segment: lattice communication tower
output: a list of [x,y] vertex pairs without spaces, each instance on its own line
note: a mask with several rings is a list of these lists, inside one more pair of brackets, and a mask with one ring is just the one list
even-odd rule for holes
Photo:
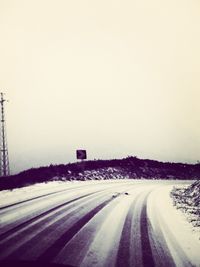
[[5,113],[4,106],[4,102],[8,100],[6,100],[4,99],[4,95],[2,92],[1,94],[0,102],[1,106],[1,117],[0,134],[0,176],[8,176],[10,175],[9,162],[8,149],[7,145],[6,128]]

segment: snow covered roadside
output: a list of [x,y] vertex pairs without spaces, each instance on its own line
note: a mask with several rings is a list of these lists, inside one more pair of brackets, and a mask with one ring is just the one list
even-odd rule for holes
[[174,187],[171,193],[171,195],[173,199],[174,205],[184,213],[187,218],[189,222],[191,222],[193,226],[200,227],[200,181],[195,181],[192,185],[185,187],[187,186],[178,187]]
[[152,192],[148,200],[148,215],[153,229],[155,229],[155,225],[159,224],[162,233],[168,246],[172,256],[175,262],[176,266],[200,266],[200,233],[199,229],[193,227],[187,220],[183,213],[174,206],[172,198],[170,197],[170,193],[173,188],[173,186],[168,185],[160,188]]

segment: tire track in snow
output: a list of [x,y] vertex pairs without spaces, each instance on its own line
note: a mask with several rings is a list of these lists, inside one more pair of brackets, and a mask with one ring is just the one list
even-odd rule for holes
[[131,250],[135,248],[132,248],[131,240],[132,236],[131,232],[132,232],[131,228],[132,228],[134,212],[135,203],[139,197],[140,195],[135,199],[133,199],[133,203],[131,205],[127,214],[122,232],[122,233],[119,246],[118,255],[117,253],[116,267],[126,266],[127,267],[131,267],[132,265],[130,260],[131,258]]
[[38,261],[43,262],[51,262],[60,251],[75,235],[82,227],[86,224],[102,209],[111,201],[112,201],[112,198],[110,198],[99,205],[91,211],[84,216],[78,221],[69,229],[53,244],[50,248],[45,251],[45,253],[38,258]]
[[153,258],[151,250],[151,247],[149,239],[148,227],[148,223],[146,210],[147,208],[146,203],[151,190],[146,190],[138,195],[131,205],[127,214],[122,233],[117,256],[116,266],[119,267],[124,266],[128,267],[147,266],[154,266]]
[[[26,221],[29,216],[29,219],[34,217],[43,212],[43,210],[47,210],[50,209],[50,205],[52,207],[58,206],[64,202],[66,202],[66,197],[67,199],[71,198],[68,196],[73,195],[73,199],[75,197],[74,195],[83,194],[83,191],[89,192],[94,191],[94,192],[99,191],[107,190],[111,187],[113,190],[113,185],[110,183],[106,184],[104,183],[99,185],[98,186],[98,191],[97,189],[97,185],[93,184],[90,186],[88,185],[79,187],[75,189],[74,188],[70,189],[69,190],[69,194],[65,195],[65,189],[64,192],[56,193],[52,195],[44,197],[43,199],[36,199],[30,202],[18,205],[10,210],[10,208],[6,209],[1,212],[0,213],[1,218],[0,223],[0,233],[1,235],[5,231],[6,227],[10,229],[19,224],[23,217],[25,217],[24,221]],[[118,183],[114,185],[114,189],[119,187],[124,186],[125,183]],[[9,220],[11,223],[10,227],[9,225]],[[41,210],[39,213],[39,209]]]
[[[38,247],[40,247],[40,240],[44,239],[44,235],[48,235],[48,231],[54,231],[56,228],[56,223],[49,228],[48,226],[46,230],[45,229],[46,234],[41,235],[40,230],[42,231],[41,233],[43,233],[41,223],[40,221],[46,216],[50,215],[53,211],[52,217],[56,217],[60,214],[55,214],[55,210],[56,211],[61,208],[69,208],[69,202],[68,202],[54,208],[50,211],[44,213],[24,223],[16,228],[13,229],[7,233],[7,238],[6,236],[5,237],[4,241],[8,241],[7,245],[10,245],[9,241],[12,243],[16,241],[16,246],[20,247],[22,244],[22,248],[19,249],[16,254],[14,253],[12,257],[16,255],[16,259],[17,258],[17,254],[22,255],[23,255],[24,251],[26,251],[26,247],[30,247],[33,246],[39,242]],[[103,195],[107,195],[107,199],[111,192],[109,191],[113,191],[113,187],[112,190],[109,187],[108,189],[104,189],[84,196],[76,199],[74,201],[70,201],[71,206],[72,205],[76,205],[78,200],[80,202],[86,198],[87,198],[91,201],[93,201],[93,205],[94,207],[97,203],[95,199],[96,198],[98,198],[98,195]],[[5,256],[5,254],[9,255],[15,248],[6,249],[6,243],[1,241],[1,248],[7,251],[5,252],[7,253],[1,253],[1,258]],[[31,239],[29,235],[35,235],[35,226],[37,226],[37,220],[39,229],[38,234],[39,232],[39,241],[37,235],[36,237]],[[26,243],[22,240],[25,239],[31,240],[27,243]],[[71,216],[76,218],[76,214],[72,212]],[[33,230],[33,234],[32,234],[28,231]],[[32,229],[28,226],[30,226],[33,225]],[[21,236],[22,241],[20,239],[20,234]],[[17,232],[21,232],[18,235]],[[20,241],[21,241],[21,245],[20,246]],[[61,224],[62,226],[62,222],[61,220]],[[114,189],[116,189],[115,186]],[[24,233],[24,238],[23,236]],[[101,197],[102,200],[102,196]]]
[[142,252],[143,266],[146,267],[154,267],[155,265],[151,246],[150,241],[148,228],[148,224],[147,209],[147,199],[149,195],[149,193],[145,198],[143,204],[142,210],[141,213],[141,219],[140,223],[141,231],[141,240]]
[[5,212],[9,209],[7,208],[11,208],[12,206],[12,208],[20,205],[21,207],[21,204],[32,204],[28,202],[31,202],[35,200],[41,199],[41,200],[49,196],[55,195],[60,193],[63,192],[70,190],[71,189],[64,189],[62,190],[58,190],[60,191],[53,192],[38,196],[36,196],[32,198],[20,201],[15,203],[0,207],[0,211],[2,214],[2,210],[4,212],[5,210]]
[[63,192],[71,191],[70,192],[76,191],[82,189],[84,189],[88,187],[91,188],[91,186],[95,186],[95,184],[92,185],[87,185],[75,186],[60,190],[59,191],[51,192],[41,195],[37,196],[14,203],[5,206],[1,206],[0,209],[0,214],[2,215],[6,212],[10,211],[13,208],[18,208],[22,206],[23,208],[26,205],[30,205],[34,203],[35,203],[35,201],[39,200],[41,201],[47,198],[58,195]]
[[[127,190],[121,194],[105,207],[82,228],[70,241],[60,252],[53,262],[63,264],[68,264],[76,266],[114,266],[116,259],[116,254],[118,249],[119,243],[120,238],[124,223],[126,217],[127,211],[133,200],[133,196],[135,198],[138,192],[133,195],[126,194]],[[128,192],[134,189],[127,188]],[[138,189],[134,188],[135,193]]]
[[[6,210],[13,207],[20,206],[22,205],[20,204],[26,204],[26,203],[30,204],[32,203],[28,203],[41,198],[42,199],[46,198],[46,197],[54,195],[58,193],[58,194],[62,192],[75,190],[84,189],[88,187],[90,188],[94,186],[96,186],[96,184],[91,184],[73,185],[75,186],[67,184],[67,188],[64,189],[51,192],[50,192],[43,194],[40,193],[40,194],[33,197],[18,201],[18,202],[13,203],[9,204],[5,204],[1,206],[0,207],[0,214]],[[113,182],[108,182],[106,183],[101,183],[100,186],[111,186]],[[39,188],[35,193],[37,194],[37,191],[41,192],[42,191],[47,191],[43,188],[44,189]],[[118,184],[123,184],[128,183],[123,181]],[[58,186],[56,186],[56,188],[60,188],[62,186],[60,185]],[[118,186],[120,185],[116,185],[114,186]],[[50,190],[49,188],[48,190]],[[66,185],[65,186],[66,188]]]
[[[57,195],[56,198],[51,197],[47,199],[46,198],[44,202],[38,201],[36,203],[28,205],[28,206],[27,210],[25,205],[20,208],[19,210],[15,209],[12,211],[7,211],[4,215],[3,217],[1,214],[1,220],[0,235],[14,228],[23,223],[25,223],[30,220],[35,218],[41,214],[43,214],[51,210],[72,200],[78,196],[82,195],[86,195],[88,193],[93,193],[108,190],[111,186],[109,185],[108,187],[104,187],[101,189],[93,188],[87,187],[89,188],[84,188],[84,190],[76,189],[78,190],[71,190],[68,195],[62,193]],[[114,188],[120,187],[120,185],[115,185]]]
[[127,191],[128,190],[125,190],[118,194],[113,196],[113,193],[112,195],[108,192],[105,193],[104,197],[108,198],[106,199],[108,200],[101,199],[101,203],[98,205],[98,202],[96,203],[98,206],[97,206],[92,210],[86,214],[84,215],[69,228],[57,241],[38,258],[39,261],[49,262],[55,258],[63,248],[63,247],[67,246],[70,241],[80,230],[92,220],[96,216],[100,213],[108,206],[109,206],[112,201],[115,200]]
[[[0,249],[4,250],[6,256],[6,251],[11,251],[7,255],[9,259],[26,261],[27,260],[35,261],[44,265],[53,262],[60,264],[85,267],[93,266],[104,267],[122,266],[131,267],[175,266],[172,256],[169,251],[168,244],[165,239],[167,236],[174,248],[177,244],[173,236],[167,228],[161,214],[157,214],[156,204],[149,203],[149,193],[154,191],[157,185],[151,186],[147,183],[143,186],[136,184],[132,188],[130,182],[126,186],[113,184],[112,188],[96,186],[97,191],[91,192],[94,188],[84,193],[77,189],[77,195],[73,194],[63,203],[59,203],[50,204],[45,211],[41,212],[37,215],[33,214],[31,218],[17,225],[14,223],[10,225],[8,231],[1,234]],[[123,194],[132,190],[134,188],[133,195]],[[177,248],[177,253],[179,256],[184,255]],[[152,213],[153,217],[152,222],[148,216]],[[148,212],[151,206],[153,212]],[[78,196],[79,192],[83,195]],[[116,189],[120,186],[120,190]],[[119,191],[114,193],[114,190]]]
[[[69,226],[66,232],[64,227],[61,228],[63,229],[57,229],[58,235],[60,231],[60,236],[54,235],[53,240],[47,238],[47,240],[44,240],[45,236],[42,235],[45,234],[41,232],[42,236],[43,236],[41,240],[40,235],[40,234],[35,236],[33,239],[29,241],[22,245],[22,246],[9,256],[9,258],[13,259],[28,260],[28,259],[33,261],[37,260],[38,262],[42,262],[46,263],[50,263],[55,256],[61,249],[73,236],[87,221],[88,220],[92,217],[97,210],[102,208],[103,205],[106,205],[107,200],[103,203],[102,203],[94,209],[79,220],[77,220],[74,224]],[[47,231],[51,230],[55,230],[56,232],[56,228],[55,225],[52,225],[51,229],[47,229]],[[33,242],[39,245],[37,246],[33,246]],[[48,247],[48,243],[50,243],[50,248]],[[69,214],[68,218],[71,215]]]
[[37,218],[31,222],[28,222],[20,228],[6,236],[5,238],[0,241],[0,257],[1,259],[3,254],[9,255],[12,252],[16,250],[20,247],[27,244],[32,243],[32,247],[33,245],[39,242],[33,240],[37,235],[41,235],[42,231],[46,231],[48,235],[48,229],[51,228],[49,231],[53,230],[64,218],[68,218],[65,216],[73,216],[76,211],[83,207],[83,205],[88,205],[89,202],[94,201],[98,198],[99,193],[95,194],[85,196],[77,199],[67,204],[57,208],[43,216]]
[[[15,226],[15,223],[13,227],[12,228],[12,224],[8,226],[2,228],[1,231],[4,232],[0,234],[0,240],[2,240],[13,233],[14,233],[24,227],[30,224],[36,220],[37,220],[50,213],[62,207],[83,198],[96,193],[98,192],[94,192],[72,199],[67,201],[59,205],[49,209],[47,211],[43,212],[38,215],[32,217],[32,218],[25,221]],[[8,228],[10,229],[7,229]]]

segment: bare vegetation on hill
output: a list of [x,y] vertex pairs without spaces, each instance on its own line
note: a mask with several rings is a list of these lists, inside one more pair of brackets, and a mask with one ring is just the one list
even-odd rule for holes
[[188,187],[174,188],[171,193],[173,200],[175,206],[186,214],[188,221],[190,221],[191,222],[193,226],[197,226],[200,227],[200,181],[197,181]]
[[169,163],[169,162],[164,163],[157,161],[145,159],[139,159],[136,157],[128,157],[123,159],[103,160],[97,160],[80,162],[74,163],[55,165],[30,169],[9,177],[1,177],[0,182],[0,190],[5,189],[10,189],[18,187],[22,187],[27,185],[44,182],[55,180],[91,180],[114,179],[177,179],[190,180],[200,179],[200,164]]

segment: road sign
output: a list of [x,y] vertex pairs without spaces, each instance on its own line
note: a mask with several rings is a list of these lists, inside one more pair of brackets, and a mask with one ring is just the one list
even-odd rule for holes
[[82,160],[87,159],[87,155],[86,150],[77,150],[76,153],[77,159],[78,159]]

